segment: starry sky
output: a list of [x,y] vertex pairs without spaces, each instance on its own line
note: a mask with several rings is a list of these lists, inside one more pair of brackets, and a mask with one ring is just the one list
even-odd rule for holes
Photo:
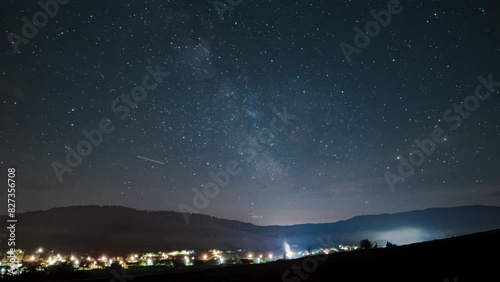
[[[227,170],[227,163],[237,164],[240,172],[198,211],[205,214],[262,225],[336,221],[364,214],[391,213],[425,208],[481,204],[500,205],[500,97],[497,88],[455,131],[446,131],[446,140],[392,192],[383,173],[397,171],[401,160],[415,150],[415,139],[427,138],[436,127],[450,128],[443,120],[443,113],[475,92],[479,75],[500,82],[500,1],[445,1],[401,0],[402,12],[393,15],[390,23],[348,62],[339,45],[344,42],[354,46],[355,27],[362,29],[373,18],[370,12],[386,9],[388,1],[335,1],[317,0],[285,1],[243,0],[220,16],[212,1],[130,1],[60,1],[59,9],[33,37],[13,48],[12,34],[23,36],[23,16],[30,20],[44,10],[34,1],[0,1],[0,19],[4,39],[0,41],[0,166],[6,179],[8,166],[16,166],[18,186],[16,200],[18,212],[74,205],[117,205],[141,209],[179,211],[182,204],[193,207],[194,190],[202,192],[212,180],[210,174]],[[111,121],[114,131],[103,135],[102,142],[59,180],[53,167],[55,161],[65,166],[68,151],[86,138],[81,131],[97,129],[102,119]],[[162,72],[148,81],[158,85],[132,107],[121,100],[149,74],[148,69]],[[127,115],[112,109],[114,101],[130,110]],[[290,119],[278,124],[285,110]],[[282,130],[270,133],[269,129],[277,124]]]

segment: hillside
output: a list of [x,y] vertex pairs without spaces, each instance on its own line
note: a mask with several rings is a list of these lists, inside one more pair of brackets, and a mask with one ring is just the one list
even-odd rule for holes
[[93,251],[126,254],[135,251],[146,251],[184,249],[248,249],[256,251],[280,251],[284,240],[297,247],[318,246],[318,238],[326,239],[329,235],[332,243],[345,244],[357,244],[360,239],[366,238],[383,243],[389,241],[400,244],[457,236],[500,228],[500,207],[474,206],[447,208],[437,208],[393,214],[361,216],[335,223],[313,224],[305,224],[289,226],[259,226],[236,221],[220,219],[204,215],[190,215],[191,223],[186,225],[181,213],[165,211],[149,212],[120,207],[79,206],[75,207],[56,208],[45,211],[30,212],[18,215],[17,234],[17,243],[21,248],[32,249],[42,246],[48,249],[85,252]]
[[173,282],[204,281],[208,282],[215,281],[237,282],[270,281],[294,282],[307,281],[325,282],[336,281],[394,281],[437,282],[498,281],[497,261],[494,257],[500,253],[500,230],[491,231],[458,237],[413,244],[387,249],[375,249],[336,253],[321,257],[310,257],[292,260],[281,260],[264,264],[248,265],[204,266],[183,268],[179,269],[175,268],[159,271],[152,270],[148,273],[138,273],[130,269],[122,272],[123,277],[118,277],[107,269],[96,272],[77,272],[61,276],[57,278],[38,273],[34,276],[15,277],[12,281],[84,281],[105,282],[118,280],[123,281],[151,282],[168,281]]

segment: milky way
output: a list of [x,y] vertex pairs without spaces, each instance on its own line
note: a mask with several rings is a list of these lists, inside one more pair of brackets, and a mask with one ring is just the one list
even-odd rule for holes
[[[497,1],[400,1],[401,12],[392,16],[390,22],[348,61],[339,46],[344,42],[355,47],[355,28],[365,31],[365,23],[375,20],[372,14],[387,8],[389,1],[243,1],[220,16],[212,1],[96,1],[59,1],[58,8],[30,39],[23,35],[23,26],[44,9],[35,1],[1,1],[0,16],[4,37],[0,44],[0,90],[1,136],[0,165],[5,174],[9,166],[17,167],[19,186],[17,201],[19,212],[71,205],[118,205],[151,210],[179,210],[181,203],[192,207],[196,193],[215,181],[211,175],[226,170],[227,163],[238,164],[240,173],[231,176],[230,180],[199,212],[219,217],[241,220],[261,225],[335,221],[362,214],[396,212],[433,207],[481,204],[500,205],[499,143],[500,131],[500,96],[497,88],[452,132],[447,132],[445,141],[395,189],[390,188],[383,173],[398,171],[398,165],[416,149],[415,140],[427,138],[435,128],[444,124],[443,113],[475,92],[479,76],[500,81],[500,37],[498,32],[500,5]],[[82,132],[99,128],[104,119],[105,127],[113,127],[74,168],[69,166],[65,158],[83,140],[93,143]],[[137,100],[122,100],[141,88],[148,90]],[[53,166],[56,162],[68,168],[59,180]],[[115,100],[117,104],[128,108],[128,116],[112,107]],[[279,119],[284,110],[293,117],[288,124]]]

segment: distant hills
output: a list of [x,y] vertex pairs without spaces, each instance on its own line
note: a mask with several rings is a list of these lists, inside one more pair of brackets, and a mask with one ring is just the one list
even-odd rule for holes
[[[17,247],[25,249],[34,249],[41,246],[60,251],[68,251],[125,254],[140,251],[151,251],[185,249],[205,250],[210,248],[225,249],[245,249],[255,251],[265,251],[282,252],[282,245],[285,240],[294,248],[316,247],[320,245],[319,240],[336,244],[357,244],[362,239],[367,238],[384,246],[386,241],[398,244],[404,244],[456,236],[491,230],[500,229],[500,207],[486,206],[470,206],[446,208],[436,208],[392,214],[358,216],[348,220],[333,223],[313,224],[304,224],[288,226],[259,226],[237,221],[221,219],[196,213],[190,216],[190,224],[186,224],[181,213],[168,211],[142,211],[123,207],[75,206],[18,214],[18,222],[16,231]],[[1,220],[5,222],[7,216],[1,216]]]

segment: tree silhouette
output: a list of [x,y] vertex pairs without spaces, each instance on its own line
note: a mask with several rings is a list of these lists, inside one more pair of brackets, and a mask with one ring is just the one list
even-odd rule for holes
[[372,249],[373,247],[373,245],[371,241],[367,239],[364,239],[360,241],[360,245],[361,249]]
[[386,247],[387,248],[394,248],[398,246],[397,244],[394,244],[388,241],[387,240]]
[[113,262],[110,266],[110,269],[114,269],[118,271],[121,271],[122,267],[122,265],[118,262],[117,261]]

